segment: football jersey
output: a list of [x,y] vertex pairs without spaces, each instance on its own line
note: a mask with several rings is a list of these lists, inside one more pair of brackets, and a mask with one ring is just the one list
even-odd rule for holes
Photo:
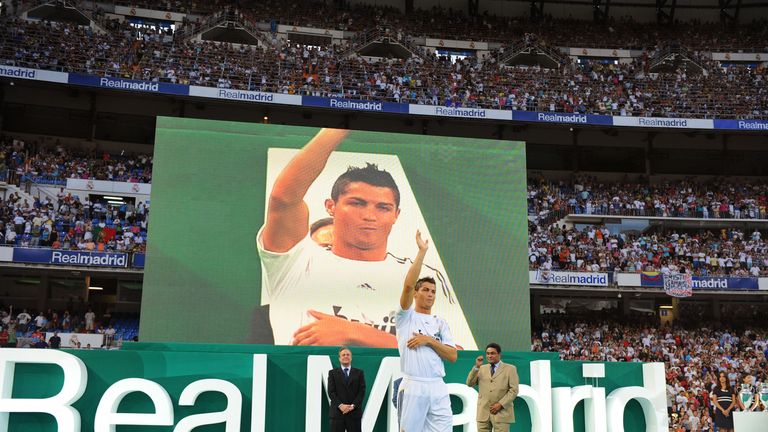
[[[260,230],[257,240],[262,267],[262,289],[267,291],[267,297],[264,302],[270,304],[270,320],[276,345],[292,344],[294,331],[316,320],[307,313],[312,310],[356,322],[363,323],[396,336],[395,318],[405,276],[411,264],[411,260],[398,258],[388,253],[384,261],[363,261],[347,259],[334,254],[328,249],[319,246],[307,236],[286,253],[267,252],[263,247]],[[433,311],[447,318],[455,328],[459,329],[457,342],[465,349],[476,349],[476,345],[463,313],[453,292],[442,274],[425,266],[421,276],[431,276],[437,281],[437,297]]]
[[449,327],[446,321],[436,315],[416,312],[413,305],[407,311],[398,307],[398,311],[396,315],[398,347],[400,355],[401,371],[407,376],[419,378],[441,378],[445,376],[444,362],[433,349],[427,346],[422,346],[412,349],[407,347],[407,341],[416,334],[421,334],[429,336],[446,345],[456,347]]

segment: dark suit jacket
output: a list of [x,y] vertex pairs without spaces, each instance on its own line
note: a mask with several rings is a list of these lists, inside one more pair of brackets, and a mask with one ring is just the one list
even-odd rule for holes
[[328,378],[328,392],[331,402],[330,404],[329,417],[334,418],[344,416],[338,407],[341,404],[354,404],[356,408],[346,415],[355,418],[361,418],[363,410],[363,400],[365,395],[366,389],[364,374],[362,370],[352,367],[350,369],[348,381],[345,382],[344,373],[340,366],[329,371]]

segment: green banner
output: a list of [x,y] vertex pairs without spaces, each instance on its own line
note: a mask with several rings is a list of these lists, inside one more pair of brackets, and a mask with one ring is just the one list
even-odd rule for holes
[[[155,418],[139,420],[151,425],[116,426],[119,431],[182,431],[198,422],[195,431],[223,431],[235,426],[242,431],[328,431],[327,402],[322,381],[329,368],[338,366],[337,347],[294,347],[233,345],[160,344],[127,344],[122,351],[0,349],[0,430],[32,432],[108,430],[109,423],[126,424],[130,413],[142,413]],[[533,412],[547,412],[546,403],[552,403],[549,416],[539,418],[538,431],[567,430],[562,428],[564,419],[572,419],[574,430],[583,432],[586,407],[608,403],[608,412],[596,410],[601,417],[592,419],[603,426],[594,430],[625,431],[661,430],[645,426],[645,418],[640,406],[661,396],[661,407],[654,406],[666,422],[663,364],[644,365],[637,363],[591,363],[558,361],[555,353],[503,353],[503,361],[516,365],[522,389],[514,403],[516,422],[511,430],[531,431]],[[364,411],[364,430],[386,432],[397,429],[387,418],[391,400],[390,388],[398,367],[397,351],[356,347],[353,351],[353,365],[365,372],[368,390]],[[473,390],[463,385],[479,351],[462,351],[456,364],[447,364],[445,382],[458,384],[451,392],[458,396],[472,394]],[[52,416],[40,412],[64,409],[71,404],[82,421],[80,428],[69,428],[67,423],[57,425]],[[602,395],[569,406],[571,395],[598,389]],[[584,364],[604,368],[604,378],[585,378]],[[81,383],[85,386],[81,396],[57,401],[65,393]],[[452,396],[454,416],[474,407],[463,406],[460,397]],[[640,399],[615,407],[614,402],[631,391]],[[3,429],[3,411],[10,411],[7,429]],[[23,398],[37,399],[55,397],[46,401],[18,401]],[[656,377],[647,374],[646,367],[656,368]],[[78,371],[75,358],[84,364],[83,370]],[[454,431],[474,429],[456,426]],[[215,417],[199,417],[211,412]],[[549,380],[550,388],[542,387]]]

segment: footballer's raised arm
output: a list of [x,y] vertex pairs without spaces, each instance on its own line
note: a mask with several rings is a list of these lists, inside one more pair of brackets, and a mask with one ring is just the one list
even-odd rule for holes
[[308,234],[308,208],[304,200],[306,192],[324,168],[330,155],[347,135],[350,131],[339,129],[330,129],[324,128],[307,143],[304,147],[286,166],[277,177],[269,197],[266,221],[262,234],[262,241],[265,249],[272,252],[286,252],[292,248]]
[[422,239],[420,231],[417,231],[416,236],[416,242],[418,246],[418,252],[406,275],[400,300],[400,305],[403,310],[407,310],[413,303],[414,290],[420,274],[423,263],[428,247],[428,242]]

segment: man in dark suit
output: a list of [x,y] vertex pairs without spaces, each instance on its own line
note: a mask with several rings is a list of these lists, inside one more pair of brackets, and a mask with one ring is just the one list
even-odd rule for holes
[[361,432],[362,406],[366,388],[363,370],[351,367],[352,354],[349,348],[343,346],[339,351],[340,368],[330,369],[328,377],[328,392],[331,402],[329,414],[332,432]]

